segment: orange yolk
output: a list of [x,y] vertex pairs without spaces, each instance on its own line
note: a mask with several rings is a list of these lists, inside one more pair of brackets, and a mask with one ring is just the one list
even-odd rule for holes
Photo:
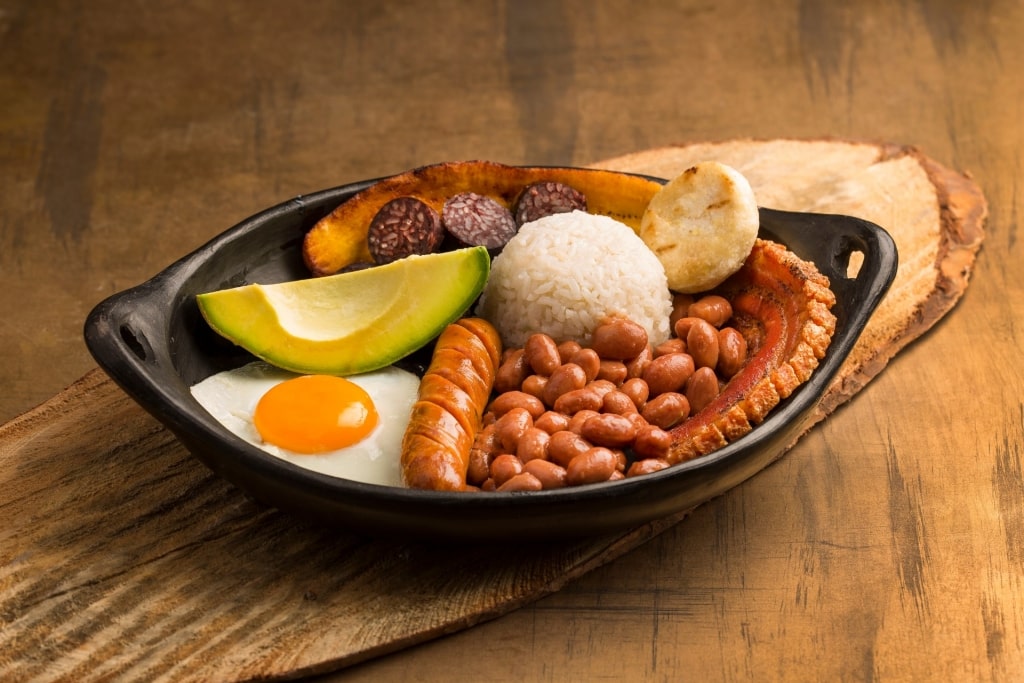
[[361,387],[344,378],[324,375],[308,375],[291,379],[276,385],[264,394],[258,403],[253,416],[254,426],[266,442],[297,453],[312,454],[334,450],[354,444],[365,438],[377,425],[378,415],[369,394]]

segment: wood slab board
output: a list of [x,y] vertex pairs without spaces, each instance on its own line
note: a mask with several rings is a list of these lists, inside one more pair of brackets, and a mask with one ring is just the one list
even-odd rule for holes
[[[46,403],[0,427],[0,667],[4,680],[123,680],[230,681],[283,679],[335,670],[491,619],[553,592],[579,576],[629,551],[681,520],[687,512],[620,534],[567,543],[523,547],[449,547],[364,539],[308,524],[257,504],[207,470],[99,370],[94,370]],[[861,389],[901,349],[920,336],[953,307],[966,288],[988,215],[985,199],[970,178],[938,164],[917,150],[896,145],[824,140],[736,140],[652,149],[592,165],[671,178],[699,160],[718,159],[747,175],[763,207],[856,215],[882,225],[894,236],[902,260],[894,285],[817,411],[819,421]]]

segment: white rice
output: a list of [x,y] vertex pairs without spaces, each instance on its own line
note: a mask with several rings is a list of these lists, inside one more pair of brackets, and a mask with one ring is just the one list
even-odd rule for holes
[[570,339],[588,345],[593,331],[607,316],[627,317],[645,328],[653,345],[668,339],[672,299],[663,265],[630,227],[609,217],[574,211],[549,216],[523,225],[492,263],[491,274],[475,313],[494,324],[506,346],[521,347],[532,332],[544,332],[559,342]]

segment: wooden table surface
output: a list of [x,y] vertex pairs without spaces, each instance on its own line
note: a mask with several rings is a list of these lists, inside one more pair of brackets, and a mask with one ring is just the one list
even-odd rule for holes
[[100,299],[145,279],[250,213],[293,196],[442,160],[478,158],[514,163],[580,164],[671,143],[736,138],[843,138],[915,145],[941,163],[972,175],[991,203],[986,240],[965,298],[940,324],[905,350],[856,398],[807,435],[779,462],[651,541],[546,597],[494,621],[330,675],[342,681],[669,680],[1012,681],[1024,668],[1024,345],[1019,212],[1024,203],[1024,6],[1016,0],[828,3],[803,0],[695,2],[305,2],[0,0],[0,349],[0,423],[56,394],[95,366],[81,339],[82,320]]

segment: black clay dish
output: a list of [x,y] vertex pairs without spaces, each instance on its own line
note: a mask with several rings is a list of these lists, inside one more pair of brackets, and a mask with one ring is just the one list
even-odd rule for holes
[[[199,293],[252,282],[271,283],[308,276],[301,260],[301,237],[316,221],[373,180],[292,199],[245,220],[144,283],[104,300],[89,314],[84,332],[87,345],[99,365],[139,404],[163,423],[192,453],[213,470],[260,501],[307,518],[367,535],[455,541],[566,538],[620,531],[691,508],[748,479],[774,460],[805,426],[813,410],[895,276],[898,255],[891,237],[878,226],[853,217],[761,210],[762,235],[781,242],[829,276],[836,296],[837,329],[826,357],[810,379],[780,405],[750,434],[715,453],[647,476],[603,484],[525,494],[479,494],[426,492],[358,483],[311,472],[268,455],[228,432],[193,399],[188,387],[211,374],[253,359],[212,332],[201,318],[194,297]],[[864,261],[854,279],[845,276],[852,252],[862,252]]]

